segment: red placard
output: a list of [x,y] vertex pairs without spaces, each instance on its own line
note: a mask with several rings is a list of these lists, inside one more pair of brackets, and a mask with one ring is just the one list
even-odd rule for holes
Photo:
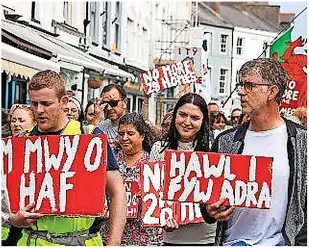
[[174,87],[180,85],[195,83],[197,79],[193,66],[192,61],[188,59],[181,62],[169,65],[160,66],[146,72],[140,75],[140,77],[144,90],[145,94],[148,95],[161,91],[168,88]]
[[271,194],[272,165],[273,159],[269,157],[229,154],[210,153],[202,152],[178,151],[168,150],[165,154],[166,161],[164,183],[164,194],[163,199],[174,200],[182,202],[211,203],[218,201],[221,197],[228,197],[224,204],[243,207],[260,208],[270,208]]
[[98,135],[87,135],[45,136],[17,137],[2,139],[3,169],[4,178],[8,191],[12,211],[16,212],[25,206],[30,202],[36,201],[35,211],[40,213],[58,215],[84,215],[95,216],[103,214],[106,178],[107,150],[107,138],[105,134]]
[[163,189],[164,167],[164,162],[150,162],[144,163],[141,167],[141,178],[142,200],[142,210],[143,226],[164,226],[166,223],[166,219],[171,218],[175,219],[178,224],[182,225],[190,223],[196,223],[203,222],[199,207],[199,204],[189,203],[183,203],[168,201],[163,200]]
[[[138,182],[134,181],[124,181],[125,188],[126,192],[127,204],[127,218],[137,218],[139,208],[138,207],[138,199],[137,199],[139,191],[139,186]],[[103,217],[106,218],[110,217],[109,216],[108,201],[105,197],[104,212]]]

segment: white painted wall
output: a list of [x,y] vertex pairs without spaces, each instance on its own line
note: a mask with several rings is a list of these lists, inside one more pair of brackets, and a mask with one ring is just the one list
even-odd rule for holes
[[[151,3],[148,1],[144,1],[140,2],[124,2],[126,10],[123,16],[125,20],[125,25],[124,25],[126,29],[125,36],[124,48],[126,57],[126,63],[133,66],[146,70],[150,70],[149,59],[149,46],[151,30],[151,19],[150,21]],[[128,23],[128,18],[130,20]]]
[[[245,62],[259,57],[263,50],[263,46],[264,42],[270,43],[277,34],[277,33],[258,30],[240,27],[235,27],[234,32],[234,41],[233,56],[233,60],[232,81],[231,79],[232,89],[235,89],[237,72],[241,67]],[[237,55],[236,50],[237,38],[242,36],[245,40],[244,45],[244,55]],[[234,106],[230,106],[231,109],[240,106],[239,97],[237,93],[235,92],[232,97],[230,101],[234,100]]]

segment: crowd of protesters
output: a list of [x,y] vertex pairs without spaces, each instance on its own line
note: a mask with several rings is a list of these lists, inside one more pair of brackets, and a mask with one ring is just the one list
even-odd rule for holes
[[[218,245],[246,246],[257,245],[307,245],[307,211],[306,175],[307,158],[306,127],[307,123],[306,108],[302,107],[295,110],[294,114],[288,118],[280,116],[278,108],[287,79],[284,71],[279,63],[271,59],[257,59],[245,63],[240,71],[240,82],[237,87],[242,107],[233,109],[228,118],[216,103],[211,102],[207,105],[204,99],[198,94],[188,93],[179,98],[173,109],[167,111],[160,126],[156,126],[145,118],[142,113],[127,113],[127,98],[125,90],[118,84],[110,84],[104,87],[99,99],[91,99],[84,110],[76,98],[65,94],[64,81],[58,73],[51,71],[42,71],[33,76],[29,84],[30,106],[14,104],[8,113],[2,112],[2,138],[16,136],[84,134],[106,134],[108,139],[108,152],[106,189],[109,206],[109,217],[105,218],[46,216],[32,212],[35,206],[31,203],[16,213],[11,213],[6,190],[2,184],[2,245],[9,245],[112,245],[135,246],[203,245],[207,246]],[[167,219],[164,227],[143,227],[141,212],[141,196],[138,195],[139,212],[136,219],[126,219],[126,205],[124,182],[128,180],[141,184],[140,166],[146,161],[163,161],[166,149],[273,156],[274,160],[273,177],[273,191],[274,201],[270,210],[264,211],[223,206],[224,198],[213,204],[199,206],[205,222],[196,224],[179,225],[175,219]]]

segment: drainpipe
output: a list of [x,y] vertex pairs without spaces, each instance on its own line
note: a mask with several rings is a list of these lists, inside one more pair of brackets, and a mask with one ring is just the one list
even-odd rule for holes
[[231,81],[230,88],[230,92],[231,94],[232,90],[233,79],[234,81],[233,76],[233,57],[234,41],[234,26],[232,29],[232,41],[231,48],[232,46],[231,57],[231,74],[230,72],[231,76]]
[[228,97],[224,103],[223,104],[222,108],[224,108],[226,104],[229,100],[236,89],[236,87],[234,87],[233,91],[232,88],[232,83],[233,79],[232,77],[233,61],[233,52],[234,44],[233,40],[234,36],[234,26],[232,29],[232,42],[231,46],[232,44],[231,59],[231,74],[230,72],[231,77],[230,82],[230,93]]
[[16,77],[13,76],[12,79],[12,93],[11,100],[12,106],[15,102],[15,98],[16,90]]
[[9,109],[9,82],[11,77],[10,77],[8,73],[6,73],[6,85],[5,100],[5,109]]
[[83,66],[83,70],[82,83],[82,90],[81,105],[82,109],[84,109],[84,90],[85,86],[84,88],[85,80],[85,69]]
[[[87,44],[86,45],[87,29],[87,25],[89,24],[88,17],[89,13],[88,12],[89,5],[87,1],[86,4],[86,18],[85,18],[83,23],[84,29],[84,33],[85,37],[84,41],[85,49]],[[85,67],[83,67],[83,71],[81,72],[83,72],[82,81],[82,90],[81,105],[83,109],[84,107],[84,94],[85,94],[84,90],[85,86],[84,88],[85,80]]]

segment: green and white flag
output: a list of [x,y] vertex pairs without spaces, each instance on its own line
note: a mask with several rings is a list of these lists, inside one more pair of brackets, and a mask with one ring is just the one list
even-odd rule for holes
[[291,43],[292,38],[291,37],[294,26],[291,26],[280,36],[270,45],[270,57],[273,57],[275,53],[277,53],[279,62],[284,62],[284,60],[282,60],[282,57],[289,46],[288,44]]

